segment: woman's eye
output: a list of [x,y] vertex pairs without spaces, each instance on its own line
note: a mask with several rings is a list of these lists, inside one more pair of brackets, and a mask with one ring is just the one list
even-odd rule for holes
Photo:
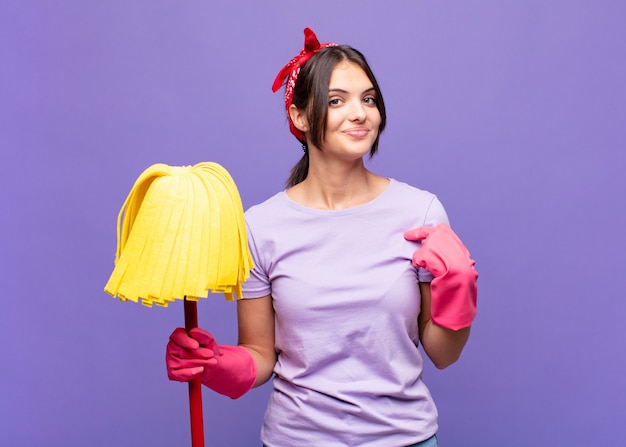
[[372,96],[369,96],[364,98],[364,102],[367,104],[370,104],[375,105],[376,103],[376,98]]
[[335,106],[340,104],[341,100],[338,98],[333,98],[329,100],[329,105],[331,106]]

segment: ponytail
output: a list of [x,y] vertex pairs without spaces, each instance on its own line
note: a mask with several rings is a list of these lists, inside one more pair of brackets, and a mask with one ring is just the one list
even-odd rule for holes
[[308,174],[309,162],[309,155],[307,150],[298,162],[292,169],[289,177],[286,183],[287,187],[292,187],[306,179]]

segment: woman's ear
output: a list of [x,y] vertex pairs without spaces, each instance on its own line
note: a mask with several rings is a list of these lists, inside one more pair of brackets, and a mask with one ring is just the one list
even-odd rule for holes
[[299,109],[292,103],[289,108],[289,115],[291,120],[296,128],[301,131],[305,132],[309,131],[308,120],[307,120],[305,111]]

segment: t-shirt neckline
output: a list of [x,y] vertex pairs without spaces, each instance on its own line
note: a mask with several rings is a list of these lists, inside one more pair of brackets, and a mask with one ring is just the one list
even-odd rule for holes
[[348,208],[336,210],[329,210],[313,208],[303,205],[289,197],[285,189],[280,194],[284,201],[291,207],[302,212],[318,215],[336,216],[354,214],[364,211],[374,206],[381,201],[385,199],[384,198],[395,185],[396,181],[392,178],[388,178],[389,183],[381,193],[368,202]]

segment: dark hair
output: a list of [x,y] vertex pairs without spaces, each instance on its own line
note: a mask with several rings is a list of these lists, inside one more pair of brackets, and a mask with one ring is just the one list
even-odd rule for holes
[[[370,150],[370,157],[374,155],[377,151],[380,135],[386,125],[386,115],[383,97],[376,79],[363,54],[357,50],[347,45],[326,47],[318,52],[302,66],[295,84],[292,103],[300,110],[305,110],[312,144],[319,148],[325,136],[328,107],[328,89],[332,72],[339,63],[345,61],[352,62],[362,69],[372,83],[376,94],[376,105],[379,111],[381,119],[377,137]],[[293,186],[303,181],[307,177],[309,164],[308,149],[304,154],[301,159],[293,168],[287,181],[287,187]],[[306,146],[306,141],[299,141]]]

